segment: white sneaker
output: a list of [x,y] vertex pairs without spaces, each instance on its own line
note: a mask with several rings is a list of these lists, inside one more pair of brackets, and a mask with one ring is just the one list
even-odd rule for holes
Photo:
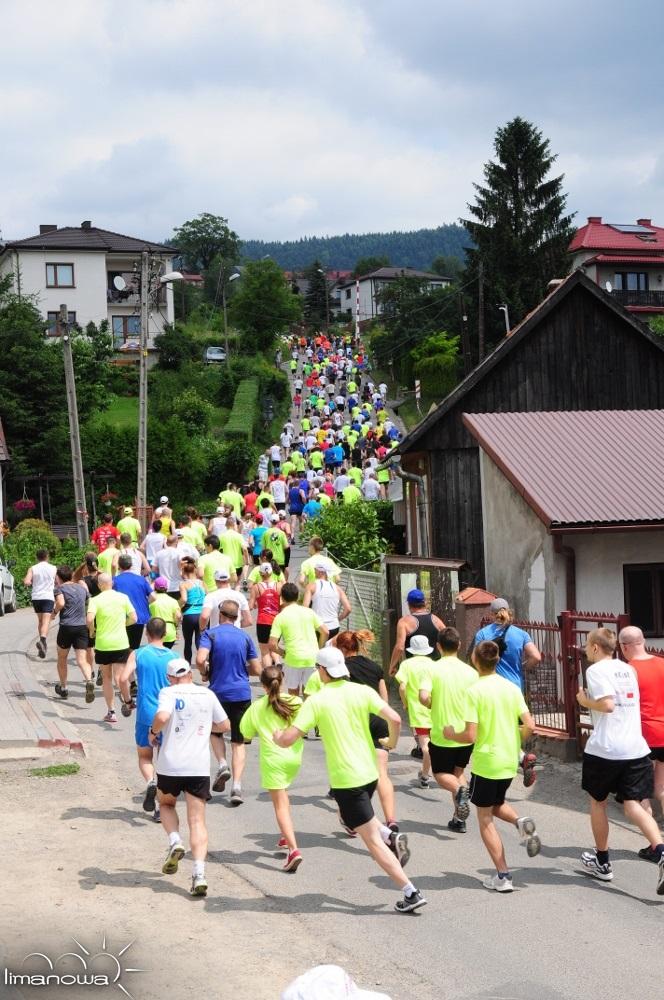
[[537,835],[535,821],[529,817],[517,818],[516,824],[519,834],[521,842],[525,847],[529,857],[535,857],[540,853],[541,847],[541,842],[539,836]]
[[162,874],[175,874],[178,870],[179,861],[184,857],[185,849],[183,842],[179,841],[170,846],[164,863],[162,869]]
[[192,875],[192,883],[190,889],[190,893],[194,896],[198,896],[203,897],[207,895],[208,888],[208,884],[204,875]]
[[496,873],[495,875],[491,876],[484,880],[483,886],[488,889],[504,893],[513,891],[512,876],[506,876],[502,878]]

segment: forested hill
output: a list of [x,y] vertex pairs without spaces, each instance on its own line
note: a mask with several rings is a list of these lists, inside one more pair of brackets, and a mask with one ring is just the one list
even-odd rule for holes
[[316,259],[330,268],[351,269],[359,258],[374,256],[387,256],[392,265],[428,269],[436,257],[442,255],[454,255],[465,261],[464,248],[471,243],[464,228],[455,224],[448,224],[435,228],[404,232],[395,231],[387,233],[347,234],[329,237],[306,237],[295,241],[273,242],[249,240],[242,243],[243,254],[250,259],[258,259],[268,255],[284,269],[297,269],[309,265]]

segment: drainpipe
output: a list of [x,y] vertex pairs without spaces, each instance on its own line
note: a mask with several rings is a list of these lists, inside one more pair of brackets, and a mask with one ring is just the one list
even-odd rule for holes
[[565,545],[563,543],[561,535],[555,534],[553,539],[554,543],[554,551],[558,554],[562,555],[565,560],[566,594],[566,610],[578,610],[576,607],[576,574],[575,551],[571,546]]
[[394,471],[402,480],[415,483],[419,489],[419,498],[417,502],[423,550],[421,554],[422,558],[428,558],[430,554],[429,549],[428,524],[426,513],[425,486],[425,481],[423,477],[415,474],[404,471],[400,465],[394,467]]

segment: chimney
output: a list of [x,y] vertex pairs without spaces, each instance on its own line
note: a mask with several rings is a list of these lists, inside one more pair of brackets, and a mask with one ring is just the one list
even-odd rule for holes
[[85,230],[89,230],[93,227],[90,220],[86,220],[81,223],[81,229]]
[[602,224],[602,217],[600,216],[589,216],[588,219],[588,224]]
[[57,225],[49,224],[40,224],[39,231],[40,235],[50,232],[57,231]]
[[648,218],[641,218],[637,220],[637,225],[643,226],[648,228],[652,226],[652,221]]

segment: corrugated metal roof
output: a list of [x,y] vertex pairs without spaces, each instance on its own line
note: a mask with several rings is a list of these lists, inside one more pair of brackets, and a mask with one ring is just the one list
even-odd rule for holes
[[5,249],[32,250],[82,250],[126,253],[139,253],[143,250],[149,250],[176,257],[178,251],[174,248],[94,227],[63,227],[21,240],[7,242]]
[[602,411],[463,414],[463,420],[469,431],[547,526],[626,525],[664,521],[664,410]]

